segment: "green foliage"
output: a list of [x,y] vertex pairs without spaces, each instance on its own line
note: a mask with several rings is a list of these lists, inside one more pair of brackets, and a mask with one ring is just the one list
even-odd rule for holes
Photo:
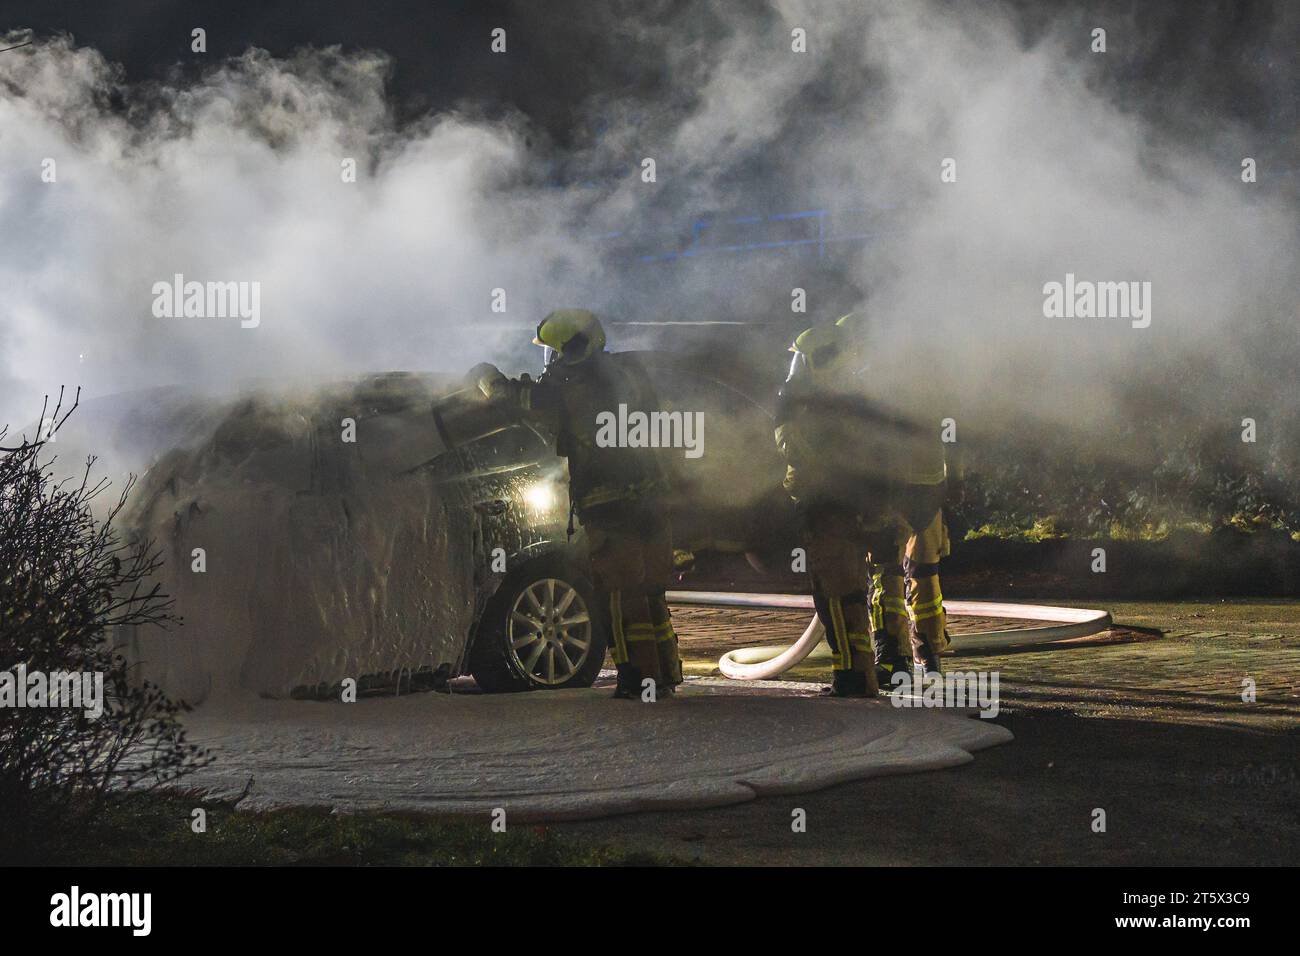
[[1179,530],[1206,532],[1227,524],[1244,531],[1281,530],[1300,541],[1300,427],[1266,445],[1243,443],[1235,430],[1193,430],[1143,418],[1140,425],[1117,429],[1113,443],[1102,449],[1086,446],[1075,435],[1047,430],[1017,430],[979,437],[966,451],[966,477],[963,500],[950,508],[956,525],[973,538],[990,536],[1034,542],[1057,537],[1106,537],[1131,540],[1159,539]]
[[[296,808],[262,812],[240,812],[228,804],[210,802],[180,794],[140,793],[113,802],[94,818],[41,848],[41,857],[27,862],[51,864],[102,865],[389,865],[464,866],[657,865],[679,861],[563,837],[544,825],[511,824],[505,833],[492,833],[486,815],[481,820],[445,819],[422,815],[379,812],[334,813],[324,808]],[[194,833],[191,825],[196,807],[206,812],[206,832]]]

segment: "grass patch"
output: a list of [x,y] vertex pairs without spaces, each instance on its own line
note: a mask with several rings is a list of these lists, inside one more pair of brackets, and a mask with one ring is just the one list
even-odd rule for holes
[[1209,535],[1219,527],[1228,527],[1242,534],[1253,534],[1261,532],[1285,532],[1292,541],[1300,542],[1300,531],[1291,531],[1283,522],[1267,515],[1238,512],[1226,518],[1217,525],[1204,520],[1182,519],[1174,521],[1166,519],[1135,521],[1110,521],[1103,528],[1074,526],[1055,514],[1033,519],[1000,516],[967,530],[963,539],[969,541],[985,539],[1032,543],[1071,538],[1081,538],[1088,540],[1145,541],[1156,542],[1163,541],[1176,533]]
[[966,532],[965,540],[978,540],[983,538],[1034,543],[1068,537],[1067,533],[1059,527],[1057,519],[1053,516],[1034,520],[1032,524],[1027,526],[1018,526],[1008,521],[999,521],[987,523]]
[[[545,826],[516,823],[504,833],[492,833],[486,816],[482,821],[446,820],[425,815],[375,811],[335,814],[326,809],[296,808],[262,812],[238,812],[231,805],[171,794],[137,794],[116,799],[88,827],[41,846],[38,857],[20,862],[76,866],[246,865],[583,866],[668,865],[683,861],[560,836]],[[206,810],[206,833],[194,833],[190,826],[195,808]]]

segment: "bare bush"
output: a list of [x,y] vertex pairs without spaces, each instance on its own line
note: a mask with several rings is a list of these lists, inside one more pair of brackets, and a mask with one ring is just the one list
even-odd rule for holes
[[87,460],[78,480],[56,480],[46,453],[48,442],[78,404],[64,411],[62,391],[51,415],[43,408],[41,430],[34,439],[5,443],[9,429],[0,430],[0,680],[10,671],[9,689],[22,696],[28,689],[17,684],[17,674],[103,674],[102,713],[66,706],[20,707],[0,696],[0,853],[21,857],[32,853],[44,835],[78,824],[117,794],[174,780],[205,760],[201,752],[186,740],[177,717],[187,705],[169,699],[156,685],[132,680],[128,665],[112,642],[113,635],[128,626],[166,626],[176,623],[170,599],[150,579],[162,562],[150,541],[124,541],[114,525],[136,480],[130,478],[103,520],[95,520],[91,504],[108,489],[107,479],[91,482],[93,458]]

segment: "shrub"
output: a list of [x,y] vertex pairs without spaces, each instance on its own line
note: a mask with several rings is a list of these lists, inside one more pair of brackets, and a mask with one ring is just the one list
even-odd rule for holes
[[[6,444],[7,428],[0,431],[0,679],[8,682],[11,700],[0,699],[0,850],[19,859],[38,851],[43,835],[65,831],[117,794],[173,780],[204,761],[202,753],[186,740],[177,717],[187,706],[171,700],[154,684],[132,681],[127,663],[110,642],[116,628],[129,625],[166,626],[175,622],[169,598],[148,581],[162,561],[148,541],[124,542],[113,525],[135,483],[132,476],[103,520],[94,519],[91,503],[108,489],[108,481],[90,482],[94,458],[88,459],[79,480],[57,480],[44,454],[49,439],[76,408],[76,401],[64,414],[61,399],[35,439]],[[102,675],[102,709],[64,706],[16,707],[13,694],[25,695],[28,687],[17,684],[20,666],[26,675],[77,674]]]

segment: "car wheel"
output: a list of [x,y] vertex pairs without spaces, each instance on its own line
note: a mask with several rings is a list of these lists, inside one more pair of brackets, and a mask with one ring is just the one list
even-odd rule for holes
[[605,633],[594,615],[594,593],[590,582],[567,561],[547,559],[531,563],[507,578],[487,606],[470,656],[469,670],[481,688],[489,693],[591,686],[603,664],[607,645]]

